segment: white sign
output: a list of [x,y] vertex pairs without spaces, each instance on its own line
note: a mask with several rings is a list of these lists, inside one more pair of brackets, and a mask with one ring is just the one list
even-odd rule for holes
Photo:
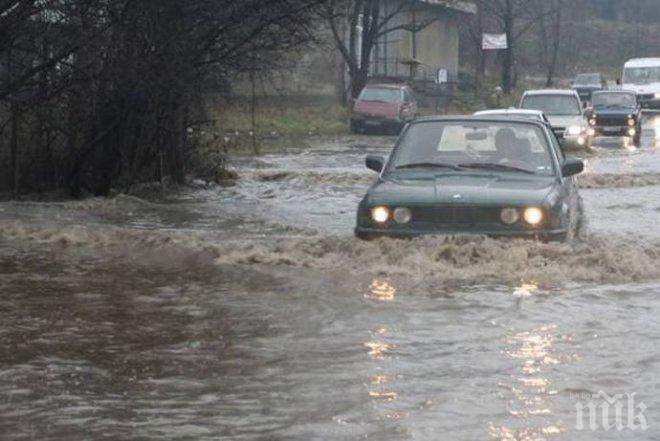
[[447,69],[439,69],[437,75],[437,84],[444,84],[448,82],[448,73]]
[[508,49],[508,40],[506,34],[483,34],[483,42],[482,46],[483,50],[497,50]]

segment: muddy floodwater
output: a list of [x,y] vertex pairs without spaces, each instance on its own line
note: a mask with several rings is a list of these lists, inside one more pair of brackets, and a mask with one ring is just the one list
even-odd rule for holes
[[[590,232],[585,242],[569,245],[480,238],[430,238],[408,241],[357,242],[352,236],[356,205],[375,176],[363,167],[365,154],[389,154],[394,138],[360,136],[317,142],[313,149],[234,160],[242,179],[232,187],[203,187],[147,197],[128,196],[65,202],[0,202],[0,439],[12,440],[164,439],[169,440],[654,440],[660,439],[660,154],[660,120],[650,117],[645,122],[643,146],[637,150],[617,141],[599,141],[596,152],[587,156],[587,172],[580,178]],[[618,398],[609,415],[622,411],[623,426],[603,428],[604,395]],[[598,428],[580,427],[578,409],[598,404]]]

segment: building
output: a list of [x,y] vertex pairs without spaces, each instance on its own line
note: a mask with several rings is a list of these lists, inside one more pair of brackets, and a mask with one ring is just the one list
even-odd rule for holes
[[[395,15],[388,28],[397,30],[381,35],[373,52],[371,68],[371,75],[377,77],[409,77],[417,79],[436,79],[439,70],[446,70],[449,76],[454,77],[459,71],[459,25],[466,14],[475,14],[477,10],[475,4],[465,1],[443,0],[418,0],[420,6],[408,11]],[[382,14],[386,16],[399,8],[401,2],[410,0],[382,0]]]
[[[392,15],[387,28],[393,30],[380,36],[372,52],[370,66],[370,76],[375,80],[387,79],[414,82],[434,82],[440,69],[446,70],[450,80],[457,75],[459,67],[459,28],[463,19],[477,12],[475,3],[462,0],[381,0],[380,11],[383,18]],[[295,67],[275,74],[257,88],[260,95],[282,95],[318,98],[327,97],[332,99],[343,94],[347,90],[346,66],[336,46],[327,24],[322,24],[317,34],[322,45],[313,47],[303,53],[295,55]],[[241,96],[250,92],[244,81],[236,81],[233,90]],[[405,12],[393,13],[401,9]],[[361,45],[357,42],[358,52]]]

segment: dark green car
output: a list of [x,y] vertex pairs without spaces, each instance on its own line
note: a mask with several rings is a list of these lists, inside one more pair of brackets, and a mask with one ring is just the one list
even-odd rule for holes
[[428,234],[475,234],[495,236],[522,236],[564,241],[575,237],[582,227],[583,208],[574,177],[585,169],[582,161],[566,158],[550,127],[541,121],[493,117],[433,117],[413,121],[404,131],[388,160],[377,156],[367,156],[366,166],[381,174],[359,205],[355,233],[360,239],[370,239],[382,236],[411,237]]

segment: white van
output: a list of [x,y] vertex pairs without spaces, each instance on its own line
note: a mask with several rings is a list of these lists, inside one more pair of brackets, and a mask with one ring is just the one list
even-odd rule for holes
[[641,59],[633,59],[625,63],[623,72],[622,83],[622,89],[635,92],[642,107],[645,108],[660,109],[660,58],[643,58]]

